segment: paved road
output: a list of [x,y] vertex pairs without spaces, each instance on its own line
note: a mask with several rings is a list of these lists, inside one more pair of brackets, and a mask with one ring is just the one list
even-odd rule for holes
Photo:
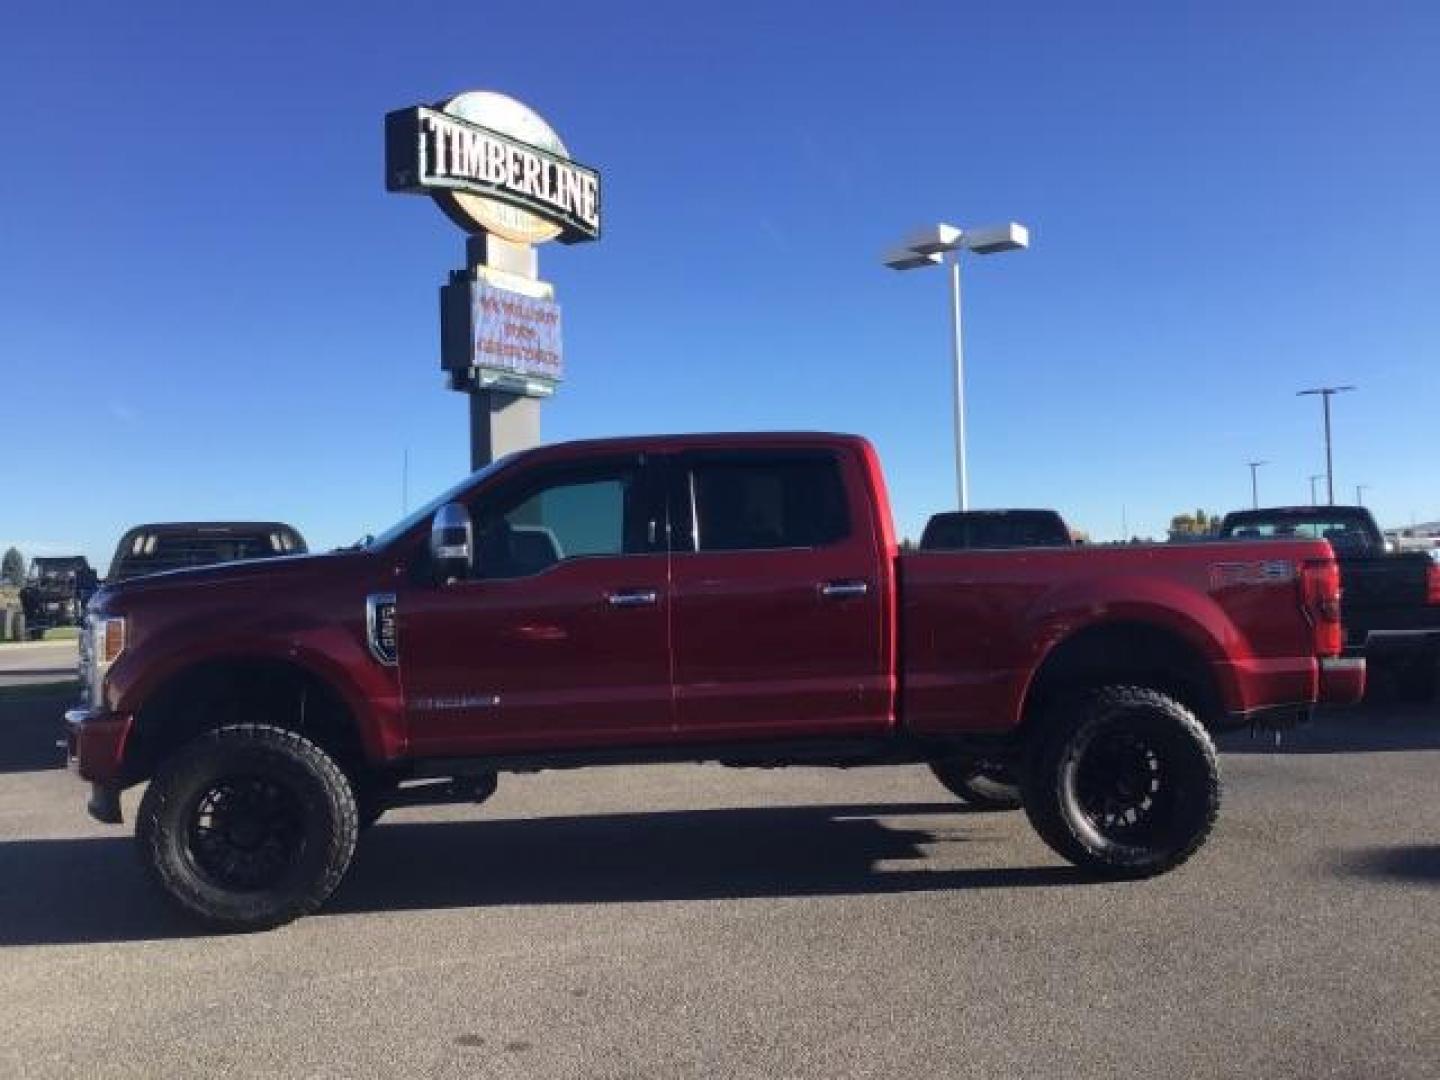
[[1440,1067],[1440,715],[1418,709],[1333,715],[1279,749],[1239,739],[1226,750],[1227,800],[1215,838],[1185,869],[1146,884],[1088,884],[1061,864],[1032,836],[1021,815],[963,815],[921,769],[730,771],[713,766],[602,770],[507,779],[486,808],[398,811],[374,829],[327,912],[273,933],[229,938],[194,936],[155,902],[134,863],[127,832],[88,823],[79,786],[46,765],[59,702],[0,698],[0,1076],[844,1077],[1437,1077]]
[[0,687],[48,683],[74,677],[77,663],[77,643],[74,639],[62,641],[11,643],[0,644]]

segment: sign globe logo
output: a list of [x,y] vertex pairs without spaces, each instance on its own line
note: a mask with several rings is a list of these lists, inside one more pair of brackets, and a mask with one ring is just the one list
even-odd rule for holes
[[556,132],[532,109],[508,96],[487,90],[461,93],[436,106],[418,106],[393,112],[386,116],[386,185],[390,191],[430,195],[449,218],[467,232],[491,234],[515,244],[531,246],[555,239],[567,244],[598,239],[600,232],[600,177],[598,172],[573,160]]
[[[444,104],[442,112],[493,130],[568,160],[569,154],[561,139],[545,120],[526,105],[506,95],[485,91],[473,91],[460,94]],[[515,243],[538,244],[555,239],[561,232],[560,226],[529,211],[474,194],[452,191],[444,196],[466,220],[458,223],[467,228],[480,227]]]

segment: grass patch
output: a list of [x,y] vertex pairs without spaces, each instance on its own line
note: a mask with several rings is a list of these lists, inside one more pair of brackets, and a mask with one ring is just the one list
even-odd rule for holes
[[69,626],[71,627],[55,627],[47,629],[43,635],[43,640],[48,641],[71,640],[79,639],[80,627]]

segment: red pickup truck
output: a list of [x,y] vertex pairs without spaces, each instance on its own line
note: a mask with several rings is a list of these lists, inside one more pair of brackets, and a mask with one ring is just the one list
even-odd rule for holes
[[152,877],[182,908],[221,928],[272,927],[317,908],[343,878],[361,830],[390,806],[486,799],[500,772],[639,762],[714,761],[737,766],[929,763],[944,780],[982,760],[1009,771],[1036,830],[1063,858],[1100,875],[1143,878],[1178,866],[1207,838],[1219,805],[1217,761],[1206,727],[1297,720],[1317,701],[1352,702],[1363,692],[1364,660],[1342,659],[1338,572],[1327,542],[898,553],[879,461],[867,441],[847,435],[750,434],[634,438],[553,445],[512,455],[479,472],[383,534],[351,550],[157,574],[103,589],[90,604],[81,654],[86,700],[66,716],[71,765],[91,784],[90,813],[119,823],[121,789],[149,780],[138,811],[137,840]]

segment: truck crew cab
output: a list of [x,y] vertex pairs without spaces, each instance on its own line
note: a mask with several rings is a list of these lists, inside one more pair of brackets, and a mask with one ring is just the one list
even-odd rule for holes
[[898,553],[883,478],[872,446],[856,436],[810,434],[641,437],[560,444],[514,454],[480,471],[360,549],[155,575],[101,590],[89,608],[83,705],[67,715],[71,763],[91,786],[91,813],[118,823],[122,788],[149,781],[136,820],[140,852],[155,881],[183,909],[223,929],[272,927],[318,908],[346,873],[360,830],[391,805],[485,799],[500,772],[622,763],[712,761],[738,766],[930,763],[980,754],[1014,768],[1032,825],[1063,858],[1100,875],[1141,878],[1177,867],[1206,840],[1220,803],[1216,755],[1203,724],[1292,723],[1317,701],[1352,702],[1363,692],[1364,660],[1342,659],[1338,571],[1325,541],[1197,547]]

